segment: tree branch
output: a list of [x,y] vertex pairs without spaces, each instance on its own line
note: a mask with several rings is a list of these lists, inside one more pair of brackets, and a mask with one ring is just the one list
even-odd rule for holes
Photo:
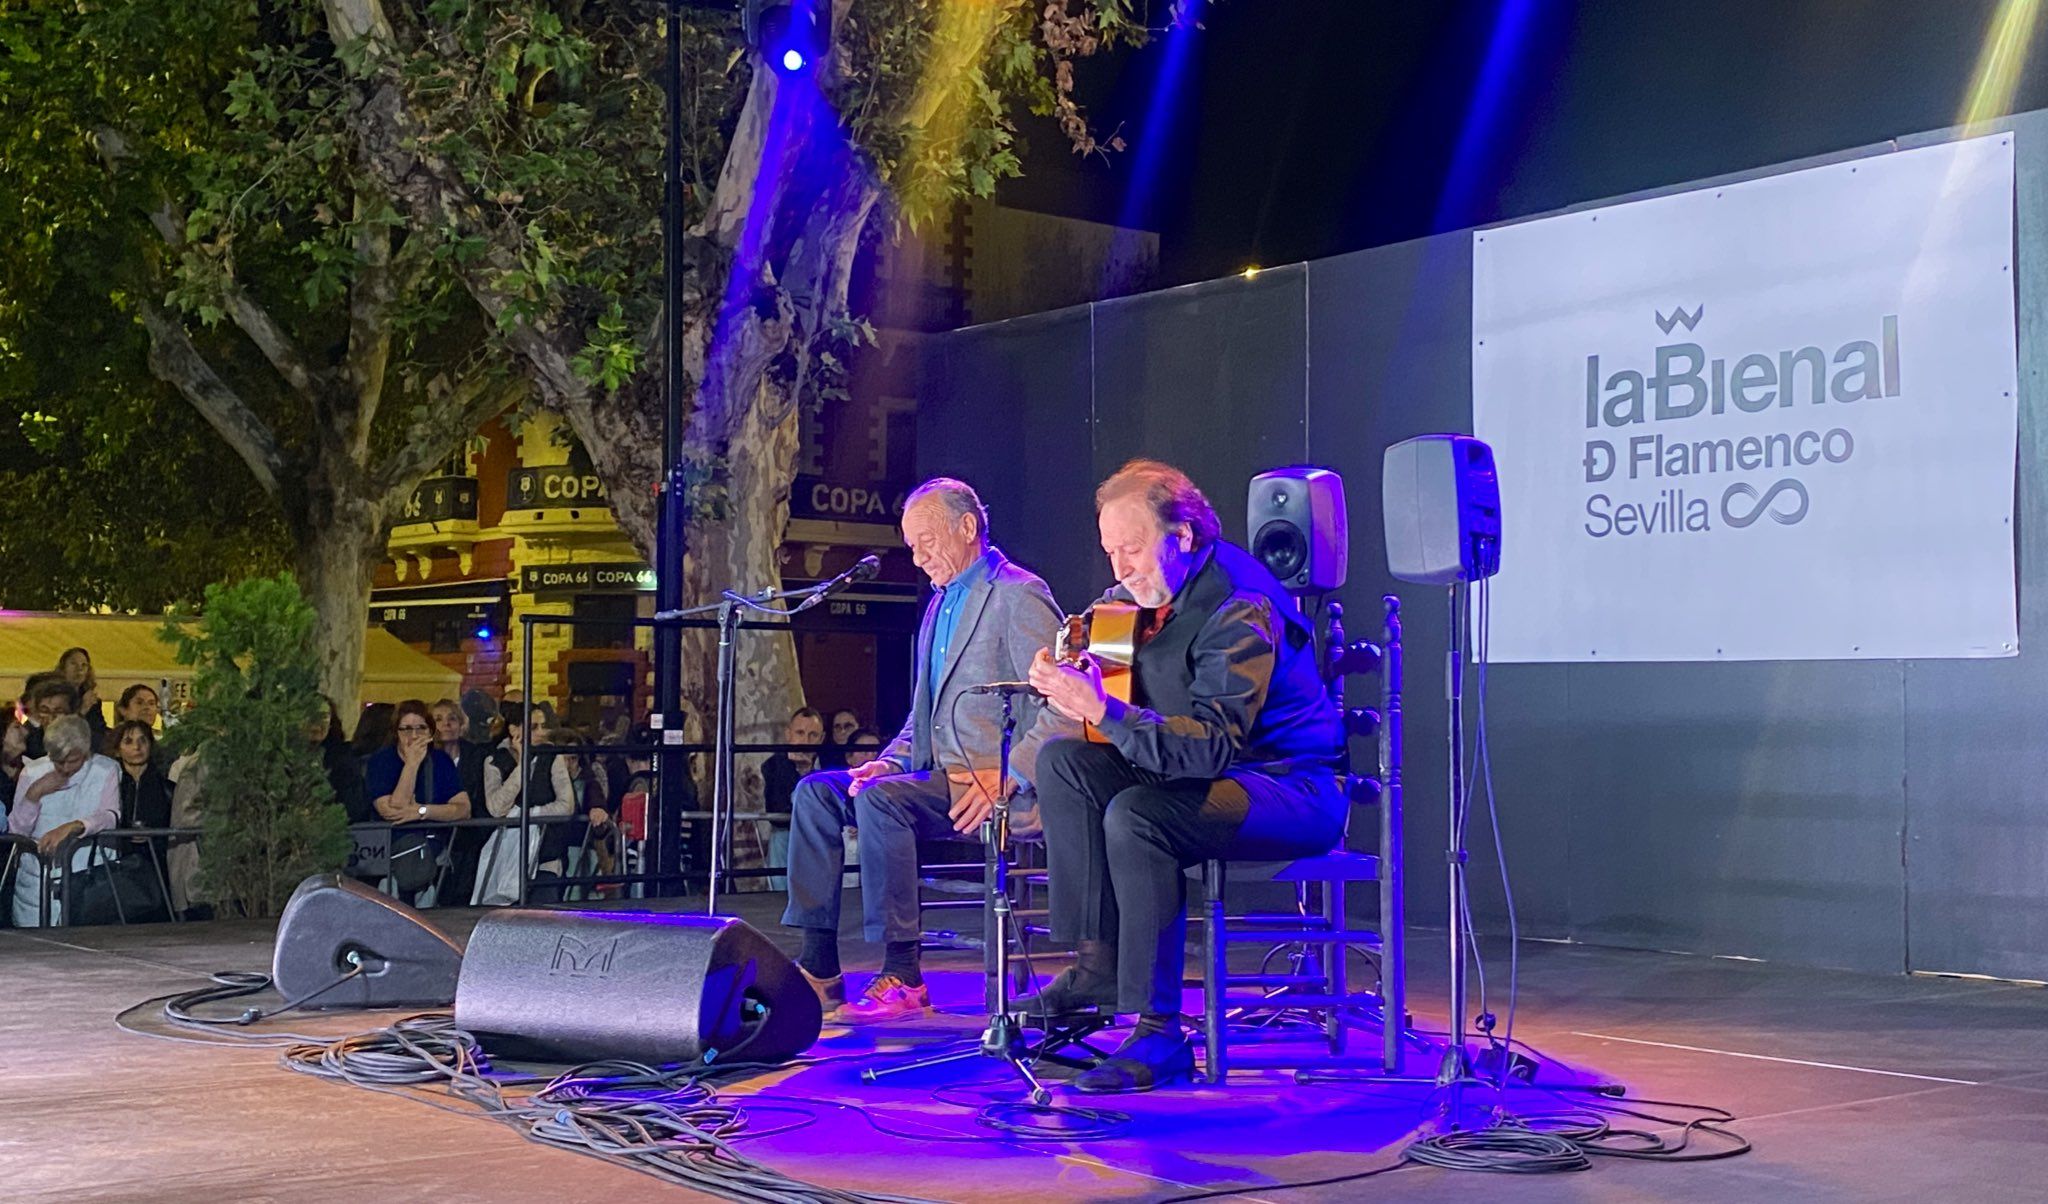
[[[365,222],[359,228],[355,239],[358,270],[350,300],[349,334],[345,373],[348,386],[335,401],[340,430],[352,458],[361,463],[367,455],[371,428],[381,401],[392,340],[388,316],[395,289],[390,262],[391,240],[389,227],[381,222]],[[356,220],[362,223],[365,208],[360,191],[356,198]]]
[[141,305],[142,319],[150,340],[149,364],[156,377],[178,388],[215,430],[243,459],[267,494],[277,499],[290,468],[273,432],[213,370],[191,341],[181,324],[146,299]]
[[[302,396],[316,402],[332,392],[330,380],[308,363],[287,334],[270,316],[266,309],[231,280],[222,287],[223,308],[238,328],[253,341],[274,369]],[[173,252],[184,250],[187,244],[183,215],[167,201],[148,213],[148,220]],[[118,160],[110,156],[110,167]],[[109,136],[102,134],[103,145]]]
[[255,344],[275,370],[301,395],[311,401],[320,402],[334,392],[330,378],[312,367],[305,359],[289,336],[271,317],[267,310],[238,285],[230,283],[222,289],[223,307],[233,322]]
[[481,370],[459,384],[453,397],[444,402],[438,414],[410,432],[402,447],[389,457],[369,478],[368,488],[387,514],[404,505],[421,480],[463,440],[516,403],[527,388],[526,382],[519,377],[503,378]]

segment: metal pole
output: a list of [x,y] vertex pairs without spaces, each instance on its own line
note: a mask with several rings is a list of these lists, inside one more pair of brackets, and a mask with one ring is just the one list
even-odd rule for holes
[[1403,672],[1403,637],[1398,598],[1390,594],[1383,598],[1386,616],[1384,645],[1382,738],[1386,752],[1381,759],[1385,779],[1380,810],[1382,967],[1383,1053],[1385,1072],[1391,1075],[1402,1075],[1406,1034],[1404,864],[1403,833],[1403,777],[1404,721],[1402,709]]
[[518,869],[519,873],[519,906],[528,905],[531,881],[529,854],[530,828],[530,771],[533,755],[529,746],[534,728],[532,721],[536,701],[533,695],[533,641],[535,628],[534,615],[522,616],[524,630],[522,644],[522,675],[521,696],[524,701],[519,721],[521,754],[516,768],[520,776]]
[[[1448,812],[1447,875],[1449,907],[1450,972],[1449,1039],[1437,1078],[1441,1085],[1452,1086],[1468,1072],[1466,1042],[1466,939],[1462,909],[1464,890],[1466,851],[1463,844],[1465,799],[1462,759],[1462,718],[1463,656],[1466,586],[1454,583],[1448,591],[1449,627],[1446,685],[1448,709],[1447,741],[1448,757]],[[1458,1096],[1454,1089],[1449,1098],[1451,1122],[1456,1125]]]
[[[681,25],[682,0],[666,0],[666,134],[663,219],[665,288],[663,342],[665,369],[665,410],[662,481],[656,535],[656,611],[669,612],[681,609],[684,595],[684,503],[681,473],[685,379],[682,348],[684,254],[683,249],[682,54]],[[679,869],[681,846],[678,813],[684,810],[682,793],[689,765],[686,754],[671,749],[666,733],[672,723],[680,727],[681,695],[681,628],[659,625],[654,631],[654,710],[663,717],[662,749],[656,757],[658,799],[649,823],[653,829],[657,874]]]
[[730,864],[736,766],[736,629],[739,625],[740,603],[729,599],[719,609],[719,636],[717,666],[717,716],[713,768],[713,788],[707,914],[716,914],[720,878]]

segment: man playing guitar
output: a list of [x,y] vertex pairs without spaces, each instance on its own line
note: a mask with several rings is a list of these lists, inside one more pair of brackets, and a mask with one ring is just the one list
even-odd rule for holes
[[1139,1015],[1138,1026],[1114,1055],[1076,1080],[1076,1088],[1094,1093],[1146,1090],[1190,1075],[1194,1056],[1180,1023],[1185,944],[1185,868],[1208,858],[1288,859],[1325,853],[1341,838],[1346,803],[1338,772],[1343,741],[1341,721],[1319,675],[1309,624],[1279,581],[1244,549],[1222,541],[1215,511],[1185,473],[1157,461],[1133,460],[1101,485],[1096,496],[1101,543],[1120,586],[1112,594],[1153,612],[1140,626],[1129,703],[1107,695],[1096,662],[1064,663],[1043,648],[1033,661],[1029,678],[1054,710],[1099,732],[1100,742],[1061,736],[1040,749],[1036,781],[1047,845],[1053,936],[1077,943],[1077,962],[1023,1006],[1045,1016],[1103,1007]]

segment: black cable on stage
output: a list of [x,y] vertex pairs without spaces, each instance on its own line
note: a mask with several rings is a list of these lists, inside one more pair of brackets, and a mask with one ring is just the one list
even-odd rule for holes
[[1364,1180],[1407,1168],[1414,1165],[1403,1156],[1395,1160],[1367,1170],[1313,1180],[1243,1186],[1210,1190],[1169,1197],[1155,1204],[1187,1204],[1191,1202],[1240,1196],[1263,1195],[1282,1191],[1341,1184]]

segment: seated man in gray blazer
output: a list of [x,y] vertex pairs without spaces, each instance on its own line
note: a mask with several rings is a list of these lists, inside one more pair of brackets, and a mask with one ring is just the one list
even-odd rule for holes
[[[830,1022],[861,1024],[921,1015],[931,1008],[919,961],[917,839],[975,834],[992,808],[1002,722],[999,698],[966,693],[976,684],[1023,680],[1037,651],[1052,644],[1062,616],[1046,583],[989,544],[986,511],[972,488],[956,479],[934,478],[909,494],[901,523],[903,539],[936,591],[924,613],[918,637],[913,707],[901,731],[877,758],[856,769],[814,773],[801,780],[793,795],[785,925],[804,931],[800,967],[823,1001]],[[844,860],[842,830],[857,827],[866,940],[885,943],[883,968],[859,999],[847,1002],[837,941]],[[1034,779],[1038,749],[1052,736],[1078,734],[1078,727],[1028,696],[1016,699],[1017,728],[1011,754],[1012,789],[1025,789]]]

